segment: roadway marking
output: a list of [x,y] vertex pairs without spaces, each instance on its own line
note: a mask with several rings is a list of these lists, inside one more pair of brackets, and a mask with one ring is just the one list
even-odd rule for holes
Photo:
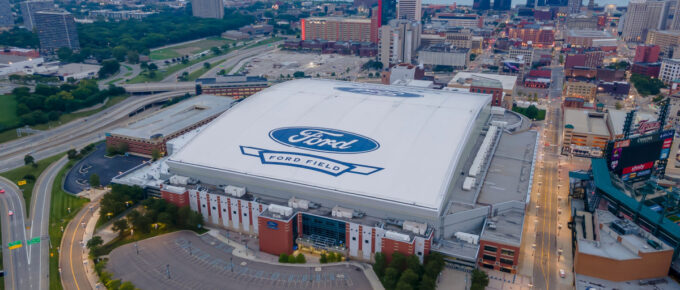
[[72,236],[70,248],[69,253],[69,261],[75,286],[76,286],[76,289],[80,290],[75,274],[75,272],[73,266],[73,246],[75,238],[79,228],[78,225],[79,225],[83,222],[82,221],[87,214],[86,210],[83,215],[80,219],[78,223],[75,224],[75,228],[74,232]]
[[[15,277],[15,273],[13,263],[13,256],[11,252],[9,253],[10,267],[12,273],[11,277],[12,285],[12,289],[16,289],[14,275]],[[11,236],[11,223],[12,222],[8,221],[8,225],[9,225],[7,228],[8,234],[8,238],[12,237]],[[2,200],[4,207],[8,209],[8,204],[4,198]]]

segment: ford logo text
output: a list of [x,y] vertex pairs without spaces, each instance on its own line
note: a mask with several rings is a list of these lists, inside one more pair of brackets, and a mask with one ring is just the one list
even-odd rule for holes
[[310,127],[286,127],[272,130],[269,133],[270,138],[283,145],[308,150],[322,152],[346,154],[364,153],[376,150],[380,147],[379,143],[372,139],[358,134],[334,129]]

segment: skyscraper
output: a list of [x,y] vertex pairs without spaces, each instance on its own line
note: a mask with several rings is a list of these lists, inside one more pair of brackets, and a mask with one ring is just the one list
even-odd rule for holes
[[659,1],[631,0],[628,5],[627,13],[626,13],[622,31],[622,38],[626,41],[644,42],[648,31],[653,29],[657,29],[661,30],[665,29],[668,16],[670,9],[671,1]]
[[391,20],[388,25],[385,25],[380,28],[379,51],[379,58],[382,63],[384,68],[388,68],[391,64],[410,63],[416,58],[416,50],[420,47],[421,25],[419,21],[415,21],[399,19],[400,20]]
[[388,24],[390,20],[396,19],[397,13],[396,0],[379,0],[378,8],[379,8],[378,12],[380,15],[380,25],[386,25]]
[[203,18],[213,18],[222,19],[224,16],[224,4],[222,0],[191,0],[192,6],[192,10],[193,16]]
[[46,1],[25,1],[20,3],[21,12],[26,29],[33,31],[35,26],[34,15],[37,11],[54,9],[54,2],[51,0]]
[[398,3],[398,19],[405,19],[419,21],[421,20],[421,13],[422,5],[421,0],[400,0]]
[[9,0],[0,0],[0,27],[10,27],[14,25],[14,21],[13,17]]
[[53,53],[60,48],[65,47],[74,50],[78,50],[80,49],[77,31],[73,15],[71,13],[64,11],[45,10],[36,12],[34,15],[35,28],[37,31],[42,52]]
[[579,13],[582,5],[582,0],[568,0],[568,7],[569,13]]
[[491,6],[490,5],[490,0],[474,0],[473,5],[473,9],[478,10],[489,10]]
[[494,0],[494,2],[493,9],[496,10],[501,11],[510,10],[511,8],[511,0]]

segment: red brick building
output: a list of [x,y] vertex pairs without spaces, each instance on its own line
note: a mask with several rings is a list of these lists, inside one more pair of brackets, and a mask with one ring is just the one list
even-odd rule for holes
[[660,72],[661,64],[661,63],[656,62],[658,63],[634,63],[632,66],[631,72],[635,74],[639,74],[648,76],[654,78],[658,78]]
[[519,261],[522,227],[516,227],[524,222],[524,209],[523,204],[518,203],[509,206],[509,208],[496,208],[497,214],[489,219],[479,241],[478,266],[514,274],[517,270]]
[[492,79],[474,79],[471,84],[469,91],[474,93],[491,94],[492,98],[491,105],[494,106],[502,106],[503,96],[503,89],[502,84],[500,81]]
[[658,45],[638,45],[636,48],[634,62],[653,63],[657,62],[659,58],[660,48]]

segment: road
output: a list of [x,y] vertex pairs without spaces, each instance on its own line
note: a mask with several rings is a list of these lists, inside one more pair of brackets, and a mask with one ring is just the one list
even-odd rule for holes
[[[32,282],[27,272],[28,266],[28,248],[25,244],[27,236],[25,229],[26,224],[25,219],[25,208],[21,194],[21,190],[10,181],[4,178],[0,177],[0,188],[4,189],[5,193],[0,195],[0,203],[2,210],[1,215],[2,245],[3,259],[3,263],[5,271],[5,289],[37,289],[37,286],[31,286]],[[9,250],[8,243],[15,241],[20,241],[22,245],[20,248]],[[10,210],[14,212],[14,215],[8,216]]]
[[[228,59],[223,66],[227,68],[236,64],[242,59],[257,55],[276,48],[282,41],[275,42],[265,45],[257,46],[246,49],[238,49],[226,54],[217,56],[206,60],[188,67],[166,77],[160,82],[174,82],[178,81],[178,76],[185,72],[190,73],[199,69],[203,68],[205,62],[213,64],[223,60]],[[214,67],[210,70],[200,77],[215,77],[218,71],[217,67]]]
[[62,271],[61,276],[63,287],[68,290],[73,289],[81,290],[92,289],[90,282],[88,282],[86,265],[84,264],[83,255],[85,248],[82,240],[85,232],[85,226],[93,215],[98,209],[98,203],[85,205],[68,225],[65,230],[60,246],[61,252],[59,262],[59,266]]
[[180,96],[191,91],[177,91],[143,96],[132,96],[114,106],[88,117],[72,121],[64,125],[26,137],[0,144],[0,173],[24,165],[23,158],[26,154],[31,154],[37,161],[59,153],[64,152],[72,148],[80,148],[86,145],[103,139],[106,132],[114,128],[124,125],[136,117],[129,118],[129,114],[144,106],[171,97]]

